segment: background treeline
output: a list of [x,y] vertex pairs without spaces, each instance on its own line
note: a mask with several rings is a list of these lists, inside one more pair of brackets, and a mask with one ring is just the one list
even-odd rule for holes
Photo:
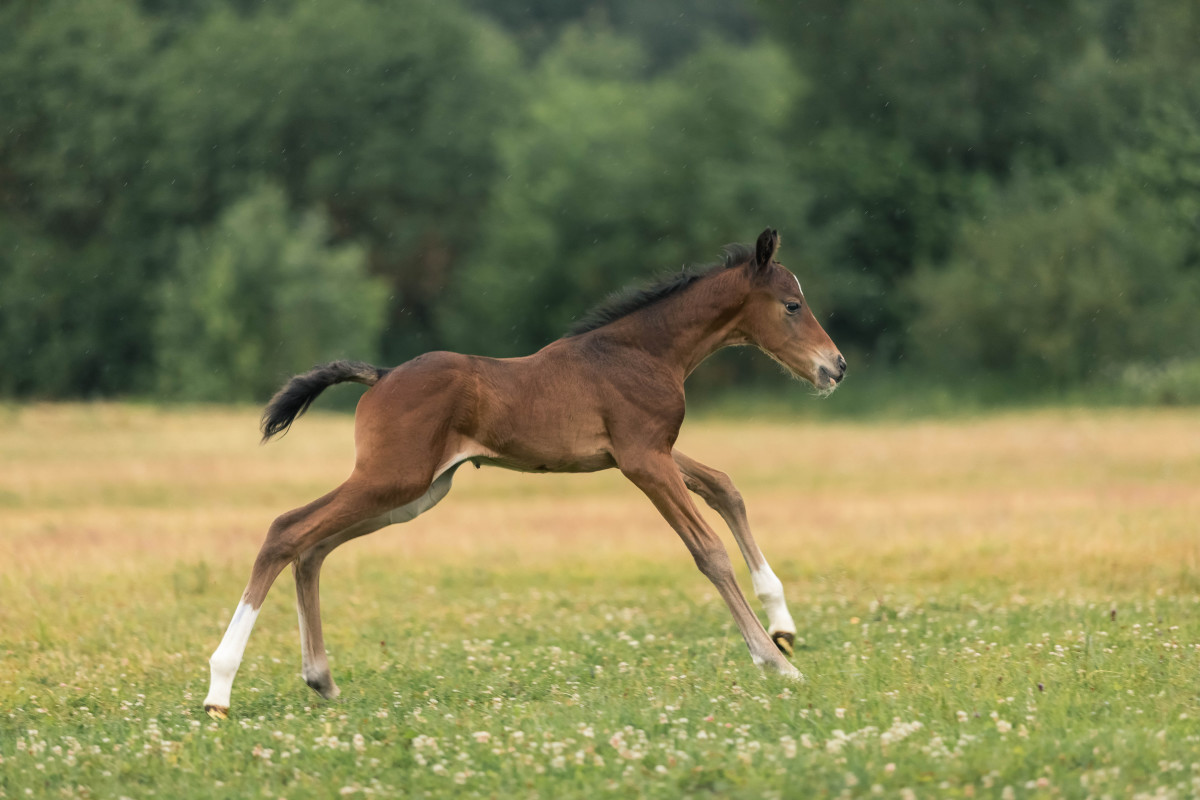
[[[11,0],[0,7],[0,396],[49,398],[125,395],[226,400],[263,398],[286,375],[327,359],[346,356],[394,363],[439,346],[501,356],[532,352],[614,288],[684,264],[711,262],[724,242],[750,239],[768,223],[784,231],[784,261],[796,271],[831,333],[856,366],[1061,387],[1127,384],[1166,400],[1200,397],[1200,7],[1176,0],[1055,0],[1026,4],[978,0],[771,0],[754,6],[731,0],[498,0],[273,0]],[[696,376],[702,383],[773,368],[766,360],[724,359]]]

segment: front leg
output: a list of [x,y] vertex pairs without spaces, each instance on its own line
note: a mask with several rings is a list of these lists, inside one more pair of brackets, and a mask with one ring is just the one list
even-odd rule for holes
[[732,532],[750,572],[754,591],[767,612],[769,635],[781,651],[790,657],[793,653],[796,626],[786,604],[781,581],[776,577],[756,543],[750,529],[743,499],[728,476],[689,457],[675,449],[671,454],[683,476],[687,488],[699,495],[721,516]]
[[689,549],[699,569],[714,585],[726,603],[746,643],[755,664],[773,669],[790,677],[801,678],[800,673],[785,659],[769,637],[738,587],[728,555],[719,539],[700,515],[688,494],[679,470],[668,454],[651,452],[618,459],[623,474],[647,495]]

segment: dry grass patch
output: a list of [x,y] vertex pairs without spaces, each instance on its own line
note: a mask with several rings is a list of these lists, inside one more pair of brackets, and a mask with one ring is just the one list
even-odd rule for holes
[[[761,544],[772,562],[792,564],[800,573],[778,569],[786,581],[844,575],[870,583],[895,584],[929,579],[1014,581],[1032,587],[1133,589],[1139,586],[1194,590],[1199,547],[1194,525],[1200,517],[1200,449],[1195,411],[1033,413],[945,423],[797,425],[711,422],[685,426],[680,449],[728,472],[743,491]],[[232,568],[241,577],[274,515],[312,499],[343,480],[353,462],[351,418],[313,412],[285,439],[265,447],[257,445],[254,410],[201,409],[182,413],[120,405],[10,407],[0,438],[0,555],[13,573],[50,581],[158,569],[163,563],[207,561],[220,576]],[[538,476],[463,468],[447,501],[422,519],[349,546],[330,563],[395,556],[398,564],[491,564],[497,556],[522,565],[635,558],[687,560],[683,549],[646,501],[614,471],[584,476]]]

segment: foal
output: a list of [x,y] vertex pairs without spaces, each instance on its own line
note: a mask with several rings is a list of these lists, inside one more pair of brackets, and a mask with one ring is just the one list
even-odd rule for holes
[[[227,632],[211,659],[211,685],[203,707],[213,718],[227,717],[233,681],[259,610],[273,581],[289,563],[294,569],[304,680],[325,699],[338,695],[324,651],[317,584],[323,560],[339,545],[394,523],[407,522],[437,504],[448,493],[455,470],[466,461],[528,472],[587,472],[616,467],[648,497],[689,549],[700,571],[712,582],[728,606],[756,664],[796,678],[800,674],[780,652],[791,653],[796,628],[786,606],[782,588],[751,535],[742,498],[727,476],[690,458],[673,447],[685,413],[684,380],[704,359],[723,346],[756,345],[794,374],[828,394],[845,377],[845,360],[811,313],[795,275],[773,260],[780,244],[777,232],[767,229],[754,247],[730,246],[724,263],[704,273],[686,273],[613,301],[585,318],[570,334],[527,357],[500,360],[445,352],[428,353],[390,370],[353,362],[333,362],[291,379],[270,402],[263,417],[264,441],[283,431],[330,385],[351,380],[371,386],[359,402],[355,423],[356,464],[349,478],[329,494],[277,518],[270,528]],[[728,524],[751,571],[753,588],[767,611],[769,636],[740,592],[725,548],[690,500],[688,489],[701,496]]]

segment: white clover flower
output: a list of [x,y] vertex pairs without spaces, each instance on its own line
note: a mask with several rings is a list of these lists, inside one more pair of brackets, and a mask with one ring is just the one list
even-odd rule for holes
[[780,738],[781,745],[784,756],[789,759],[794,758],[797,754],[797,741],[790,736],[786,735]]

